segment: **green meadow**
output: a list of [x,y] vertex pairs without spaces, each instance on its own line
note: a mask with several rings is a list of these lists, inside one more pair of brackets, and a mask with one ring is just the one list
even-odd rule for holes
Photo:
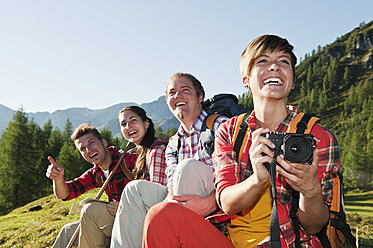
[[[77,203],[87,197],[95,198],[98,190],[94,190],[78,198],[68,202],[64,202],[56,198],[52,195],[40,199],[17,209],[6,215],[0,217],[0,247],[34,247],[50,247],[64,224],[75,221],[79,219],[79,215],[68,215],[72,203]],[[347,215],[347,220],[353,231],[353,234],[356,235],[356,228],[358,228],[359,238],[359,247],[373,247],[373,191],[362,193],[349,193],[345,195],[345,200]],[[40,205],[42,210],[30,212],[28,208]],[[106,195],[103,195],[101,199],[106,199]]]

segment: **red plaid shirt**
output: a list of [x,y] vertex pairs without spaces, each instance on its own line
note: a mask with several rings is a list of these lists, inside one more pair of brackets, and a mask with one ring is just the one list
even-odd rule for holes
[[[227,187],[243,181],[253,173],[251,163],[249,157],[249,151],[252,141],[250,136],[244,148],[241,160],[239,165],[235,162],[236,155],[232,148],[232,144],[235,126],[238,118],[234,117],[220,126],[216,133],[215,143],[216,169],[216,193],[219,200],[221,192]],[[329,206],[331,201],[333,183],[330,174],[337,171],[340,167],[339,154],[339,147],[336,139],[332,133],[316,123],[311,132],[316,142],[316,146],[319,150],[319,160],[318,179],[321,185],[325,203]],[[281,175],[277,175],[276,179],[277,197],[278,201],[284,206],[287,212],[286,215],[288,217],[291,206],[292,196],[292,189],[286,185],[285,180]],[[291,112],[275,130],[279,133],[285,133],[289,130],[290,124],[294,118],[299,112],[295,107],[289,106]],[[282,238],[283,236],[289,246],[293,245],[295,238],[290,219],[281,225]],[[303,230],[301,237],[301,247],[314,247],[320,245],[314,236],[306,234]],[[253,112],[246,121],[251,131],[255,131],[255,113]],[[258,247],[269,247],[269,236],[257,246]]]
[[[96,179],[97,174],[103,178],[102,183],[104,183],[106,179],[102,170],[99,166],[95,165],[89,169],[85,172],[79,177],[67,182],[70,194],[65,200],[70,200],[74,198],[78,197],[82,194],[94,188],[101,187],[98,183]],[[120,201],[121,195],[123,190],[126,185],[130,181],[123,172],[121,167],[119,166],[116,171],[113,178],[109,183],[105,190],[106,194],[108,195],[109,201],[114,201],[112,200]],[[124,158],[127,166],[131,172],[134,167],[136,161],[137,155],[134,153],[127,153]],[[113,170],[120,156],[119,151],[113,147],[109,147],[109,151],[111,152],[112,156],[112,162],[109,168],[109,173]]]
[[165,153],[167,142],[162,138],[157,138],[150,147],[147,152],[146,157],[146,163],[148,167],[149,175],[144,179],[150,181],[164,185],[166,185],[167,182],[167,178],[165,172],[166,168],[166,164]]

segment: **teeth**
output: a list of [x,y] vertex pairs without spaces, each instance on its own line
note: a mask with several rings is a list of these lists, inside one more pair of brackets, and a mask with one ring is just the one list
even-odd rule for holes
[[265,85],[270,84],[281,85],[284,83],[280,80],[282,79],[276,78],[269,78],[267,79],[263,82]]
[[96,153],[95,153],[90,156],[92,158],[98,154]]
[[135,132],[137,131],[133,131],[128,134],[130,135],[137,133]]
[[178,102],[176,105],[176,107],[178,107],[186,104],[186,102]]

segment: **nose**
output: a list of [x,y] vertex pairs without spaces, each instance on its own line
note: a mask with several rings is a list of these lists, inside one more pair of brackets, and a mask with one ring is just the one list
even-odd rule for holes
[[177,91],[175,94],[175,98],[181,97],[182,95],[181,91]]
[[89,143],[85,148],[86,152],[89,153],[92,148],[92,147]]
[[274,62],[270,64],[269,70],[272,71],[278,71],[279,69],[279,65],[275,62]]
[[127,129],[130,127],[130,123],[129,122],[125,124],[124,128]]

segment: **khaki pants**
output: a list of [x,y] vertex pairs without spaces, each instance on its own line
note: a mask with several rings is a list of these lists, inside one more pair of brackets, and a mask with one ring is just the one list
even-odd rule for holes
[[[106,248],[110,243],[110,239],[113,225],[114,221],[114,216],[110,215],[107,209],[107,204],[99,202],[91,202],[84,205],[82,209],[80,221],[81,224],[79,237],[74,244],[75,246],[79,243],[79,248]],[[62,228],[55,242],[52,247],[55,248],[65,248],[69,242],[80,222],[74,222],[66,225]]]
[[[156,204],[164,200],[167,194],[166,187],[157,183],[141,180],[134,180],[127,184],[122,194],[114,224],[112,233],[111,248],[141,248],[142,244],[143,228],[147,210]],[[214,182],[213,169],[201,162],[193,159],[187,159],[182,161],[178,164],[174,173],[174,182],[173,191],[174,195],[178,195],[195,194],[204,197],[208,196],[214,189]]]

